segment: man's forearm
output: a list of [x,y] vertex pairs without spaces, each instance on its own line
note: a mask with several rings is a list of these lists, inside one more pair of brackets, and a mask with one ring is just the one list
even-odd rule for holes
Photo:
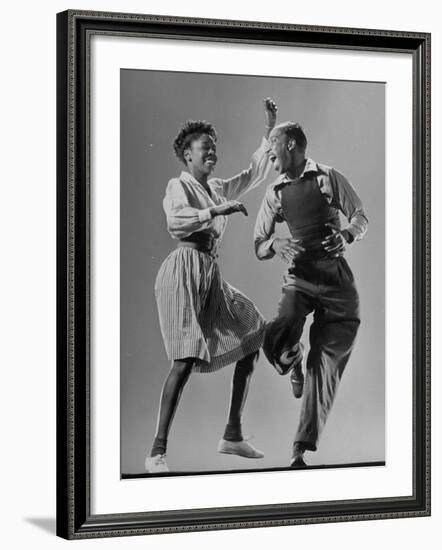
[[350,236],[351,241],[346,239],[348,243],[361,240],[364,236],[367,230],[368,226],[368,220],[363,211],[359,211],[353,215],[348,226],[343,230],[347,232]]
[[256,255],[259,260],[265,260],[273,258],[275,256],[275,252],[272,247],[274,241],[274,237],[263,240],[255,240],[255,251]]

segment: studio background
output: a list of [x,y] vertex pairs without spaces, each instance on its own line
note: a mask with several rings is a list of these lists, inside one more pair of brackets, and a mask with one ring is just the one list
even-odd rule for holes
[[[121,461],[123,474],[144,473],[144,461],[154,435],[161,388],[169,367],[160,332],[153,288],[156,275],[163,260],[176,245],[167,232],[162,203],[167,182],[184,168],[172,153],[172,140],[186,118],[210,120],[218,131],[218,161],[214,176],[228,177],[247,167],[263,133],[263,98],[270,96],[278,103],[278,121],[293,120],[303,124],[309,144],[306,154],[318,162],[331,165],[346,175],[362,199],[370,227],[363,240],[348,247],[346,257],[354,273],[360,295],[362,323],[353,353],[343,377],[336,401],[316,453],[307,453],[308,464],[337,464],[382,461],[385,457],[384,308],[385,244],[385,86],[381,83],[353,82],[130,70],[121,70],[121,249]],[[218,454],[215,450],[226,420],[233,366],[229,366],[214,374],[193,374],[183,393],[169,436],[168,463],[172,470],[194,471],[278,467],[288,465],[301,402],[292,397],[288,377],[280,377],[261,355],[253,377],[243,417],[243,433],[255,435],[253,443],[266,454],[263,460],[250,460]],[[275,314],[286,265],[277,258],[263,262],[257,261],[253,248],[253,227],[266,187],[278,175],[271,169],[266,183],[242,197],[250,216],[231,215],[222,243],[219,261],[224,278],[251,298],[267,320]],[[287,235],[285,223],[278,226],[278,234]],[[308,322],[302,340],[308,345]]]

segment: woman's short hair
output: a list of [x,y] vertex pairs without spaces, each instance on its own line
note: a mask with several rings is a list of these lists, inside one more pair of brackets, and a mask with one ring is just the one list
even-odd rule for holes
[[217,134],[213,125],[204,120],[195,121],[193,120],[187,120],[176,137],[173,143],[173,148],[178,159],[186,165],[186,162],[184,156],[184,151],[191,145],[192,141],[197,140],[202,134],[208,134],[216,142],[217,138]]

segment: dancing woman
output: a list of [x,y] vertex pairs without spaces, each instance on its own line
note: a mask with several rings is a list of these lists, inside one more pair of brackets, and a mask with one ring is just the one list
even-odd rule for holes
[[165,459],[169,431],[183,389],[192,372],[209,373],[236,362],[232,380],[230,403],[226,427],[218,446],[218,452],[250,458],[262,458],[263,454],[242,438],[241,417],[251,377],[263,339],[264,319],[251,301],[239,291],[223,280],[217,260],[217,249],[225,229],[228,215],[238,212],[247,213],[244,205],[237,200],[246,192],[258,186],[265,178],[268,166],[268,136],[275,124],[277,107],[270,98],[264,101],[265,125],[265,136],[248,169],[229,179],[209,178],[217,163],[216,147],[217,135],[214,127],[206,121],[187,121],[174,141],[174,151],[186,168],[179,177],[169,180],[163,205],[167,219],[168,232],[177,240],[177,247],[164,261],[156,277],[155,290],[161,330],[167,354],[172,364],[163,386],[155,437],[151,451],[145,462],[147,472],[158,473],[169,471]]

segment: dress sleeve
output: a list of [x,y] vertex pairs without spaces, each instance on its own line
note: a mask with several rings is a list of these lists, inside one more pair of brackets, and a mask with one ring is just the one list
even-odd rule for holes
[[330,180],[332,191],[334,204],[346,217],[348,221],[348,225],[345,229],[350,233],[354,240],[361,240],[367,231],[368,220],[365,214],[361,200],[348,180],[340,173],[333,168],[330,172]]
[[248,168],[240,173],[228,179],[223,179],[215,178],[211,180],[211,184],[215,187],[216,192],[228,200],[235,200],[239,198],[247,192],[259,186],[266,178],[270,164],[269,159],[270,146],[268,140],[263,137],[260,147],[255,152],[252,156],[252,161]]
[[178,239],[186,237],[195,232],[201,231],[207,228],[212,220],[212,216],[209,208],[204,209],[200,209],[190,206],[188,195],[185,188],[182,183],[178,178],[173,178],[168,184],[165,197],[163,201],[163,206],[166,216],[168,230],[172,237]]
[[282,217],[278,210],[278,200],[273,186],[269,186],[262,202],[258,214],[255,225],[254,234],[254,240],[255,252],[258,259],[263,260],[270,259],[276,254],[271,247],[273,243],[274,239],[273,235],[275,230],[275,224],[283,221]]

